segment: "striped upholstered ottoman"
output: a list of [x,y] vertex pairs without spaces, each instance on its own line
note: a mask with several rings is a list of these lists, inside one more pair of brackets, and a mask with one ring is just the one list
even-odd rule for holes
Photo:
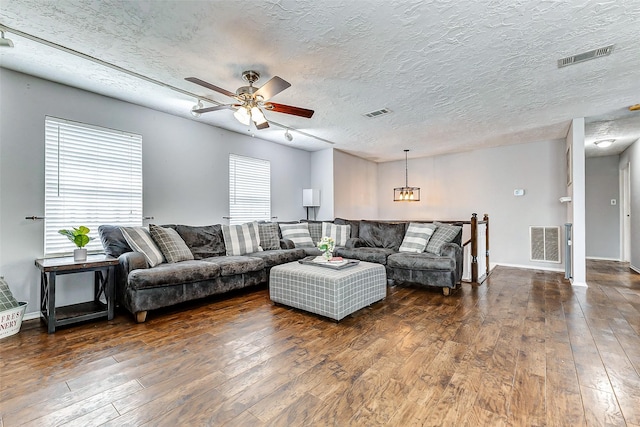
[[269,285],[270,298],[274,302],[297,308],[334,319],[338,321],[354,312],[386,297],[386,274],[384,266],[372,263],[362,262],[355,266],[339,270],[335,270],[321,266],[302,264],[294,262],[272,267],[270,272]]

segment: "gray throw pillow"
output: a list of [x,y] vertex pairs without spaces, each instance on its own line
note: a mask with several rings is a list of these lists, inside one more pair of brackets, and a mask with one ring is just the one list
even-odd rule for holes
[[427,243],[426,252],[432,253],[436,255],[440,255],[442,247],[446,244],[452,242],[461,230],[463,228],[459,226],[454,226],[437,222],[433,222],[438,227]]
[[133,251],[132,250],[123,235],[119,226],[109,225],[99,225],[98,232],[106,255],[116,258],[125,253]]
[[278,230],[278,223],[259,223],[258,226],[259,230],[260,244],[263,250],[276,250],[280,249],[280,240]]
[[193,255],[188,247],[177,231],[171,228],[165,228],[150,224],[149,227],[151,237],[159,247],[167,262],[172,263],[194,259]]

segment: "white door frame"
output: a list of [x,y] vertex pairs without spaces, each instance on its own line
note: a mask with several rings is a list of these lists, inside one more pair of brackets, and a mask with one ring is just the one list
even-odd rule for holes
[[621,242],[621,260],[624,262],[630,262],[631,257],[630,250],[631,237],[630,236],[631,231],[630,216],[631,197],[630,164],[628,161],[620,171],[620,196],[621,202],[620,206]]

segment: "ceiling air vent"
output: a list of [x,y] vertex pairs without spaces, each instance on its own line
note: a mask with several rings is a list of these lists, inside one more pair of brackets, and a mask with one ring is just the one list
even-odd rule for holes
[[383,115],[391,113],[391,110],[387,108],[383,108],[378,110],[363,114],[363,116],[371,118],[374,118],[379,117]]
[[613,52],[614,44],[609,46],[593,50],[575,55],[558,60],[558,69],[566,66],[575,64],[600,57],[609,55]]

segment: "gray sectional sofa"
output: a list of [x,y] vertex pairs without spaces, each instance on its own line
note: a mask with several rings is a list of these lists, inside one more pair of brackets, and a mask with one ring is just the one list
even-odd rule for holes
[[[145,322],[148,311],[233,290],[266,283],[272,266],[299,260],[307,256],[322,254],[317,248],[310,246],[298,247],[290,240],[280,239],[278,247],[237,256],[228,256],[221,224],[207,226],[167,225],[162,226],[176,231],[190,251],[193,259],[170,263],[164,262],[151,267],[143,254],[133,250],[118,226],[106,225],[99,226],[99,234],[107,255],[118,258],[119,264],[116,270],[116,295],[118,304],[134,314],[138,322]],[[445,296],[459,285],[462,271],[461,231],[451,242],[444,245],[440,254],[398,252],[409,222],[361,221],[337,219],[332,223],[350,226],[350,237],[343,247],[336,247],[334,254],[342,257],[378,263],[385,266],[389,282],[398,284],[411,283],[442,288]],[[314,243],[320,239],[321,222],[309,222],[308,226]]]

